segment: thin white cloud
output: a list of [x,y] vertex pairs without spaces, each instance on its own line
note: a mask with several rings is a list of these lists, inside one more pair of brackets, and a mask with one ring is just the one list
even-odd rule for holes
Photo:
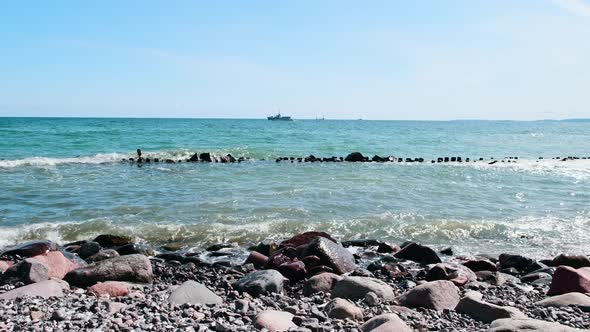
[[551,1],[564,9],[575,15],[585,17],[590,17],[590,4],[582,0],[553,0]]

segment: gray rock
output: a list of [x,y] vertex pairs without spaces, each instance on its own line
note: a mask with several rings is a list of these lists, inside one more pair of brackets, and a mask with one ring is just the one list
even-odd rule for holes
[[547,298],[543,300],[536,302],[536,305],[546,307],[562,307],[571,305],[575,305],[580,307],[583,311],[590,312],[590,296],[580,293],[572,292]]
[[257,296],[268,293],[282,293],[283,289],[283,284],[285,279],[282,274],[275,270],[262,270],[260,271],[251,272],[234,283],[233,287],[242,292],[246,292],[253,296]]
[[426,278],[427,281],[444,280],[449,280],[458,285],[463,285],[469,282],[476,281],[477,277],[475,273],[470,269],[466,266],[458,264],[448,263],[439,263],[430,268],[427,273]]
[[266,329],[270,332],[279,332],[286,331],[292,328],[298,327],[293,323],[293,314],[284,311],[268,310],[261,312],[255,317],[254,322],[255,327],[262,329]]
[[532,319],[518,319],[506,318],[496,320],[491,323],[490,328],[486,331],[491,332],[549,332],[547,331],[556,332],[568,332],[583,331],[556,323],[553,323],[545,321]]
[[465,295],[459,302],[455,310],[465,314],[476,320],[481,321],[485,323],[489,323],[495,320],[503,318],[527,318],[526,315],[516,308],[506,306],[504,307],[482,301],[482,294],[472,291],[465,294]]
[[361,309],[348,300],[337,298],[329,302],[325,307],[325,311],[330,318],[342,319],[361,320],[363,319],[363,313]]
[[104,260],[70,271],[63,279],[67,281],[72,285],[79,287],[85,287],[93,285],[101,281],[126,281],[144,283],[153,283],[153,276],[151,264],[149,260],[146,256],[139,254],[127,255]]
[[64,294],[63,290],[69,289],[69,284],[62,280],[50,279],[52,280],[47,280],[28,285],[11,290],[0,295],[0,299],[5,300],[25,297],[40,297],[44,298],[55,297],[62,297]]
[[366,277],[352,277],[345,277],[341,280],[337,282],[331,293],[332,298],[340,298],[353,300],[355,301],[364,299],[367,293],[372,292],[378,296],[382,301],[390,301],[395,298],[393,290],[389,285],[382,281],[374,278]]
[[168,299],[169,303],[177,305],[181,305],[186,303],[195,304],[219,304],[223,303],[223,299],[210,290],[204,285],[191,280],[185,282],[179,287],[172,291]]
[[303,253],[303,257],[308,256],[316,256],[320,258],[321,264],[332,268],[336,274],[341,274],[353,271],[357,267],[352,253],[342,246],[324,237],[317,237],[308,244]]
[[401,305],[409,307],[422,307],[439,311],[446,309],[453,310],[457,305],[460,299],[459,289],[450,281],[442,280],[424,283],[412,289],[406,293],[396,298],[396,301]]
[[342,277],[332,273],[322,273],[312,277],[305,282],[303,289],[303,295],[308,296],[320,292],[330,292],[335,285],[338,281],[342,280]]
[[30,284],[50,279],[49,278],[49,270],[47,266],[32,258],[28,258],[9,267],[2,275],[0,279],[0,284],[13,284],[19,282],[26,284]]
[[412,332],[412,329],[401,319],[397,315],[393,313],[389,313],[376,316],[366,322],[360,326],[360,330],[364,332],[385,332],[389,331],[402,332]]

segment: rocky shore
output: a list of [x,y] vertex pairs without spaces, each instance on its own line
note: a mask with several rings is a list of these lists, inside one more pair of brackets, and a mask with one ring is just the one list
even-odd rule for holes
[[280,242],[266,242],[244,249],[233,243],[221,243],[199,251],[171,246],[154,248],[117,235],[101,235],[91,240],[59,245],[47,240],[33,241],[0,250],[0,331],[326,331],[577,331],[590,329],[590,259],[584,255],[561,255],[542,260],[536,260],[515,254],[503,254],[498,257],[476,253],[472,256],[454,256],[451,248],[433,248],[410,241],[399,245],[376,240],[338,241],[324,232],[306,232]]

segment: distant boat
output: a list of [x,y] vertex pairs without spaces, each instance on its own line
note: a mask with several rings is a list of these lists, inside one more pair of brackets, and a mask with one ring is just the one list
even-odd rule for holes
[[325,120],[325,118],[323,115],[322,118],[320,118],[316,117],[316,120]]
[[283,116],[280,114],[280,110],[279,113],[276,115],[272,116],[268,116],[267,119],[271,121],[293,121],[293,119],[289,116]]

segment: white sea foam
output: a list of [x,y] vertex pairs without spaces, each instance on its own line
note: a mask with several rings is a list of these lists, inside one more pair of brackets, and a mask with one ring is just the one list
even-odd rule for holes
[[45,166],[55,166],[65,164],[103,164],[116,162],[128,157],[128,155],[117,153],[110,153],[106,154],[97,154],[93,156],[85,156],[65,158],[32,157],[22,159],[8,160],[0,160],[0,168],[11,168],[23,166],[36,166],[40,167]]

